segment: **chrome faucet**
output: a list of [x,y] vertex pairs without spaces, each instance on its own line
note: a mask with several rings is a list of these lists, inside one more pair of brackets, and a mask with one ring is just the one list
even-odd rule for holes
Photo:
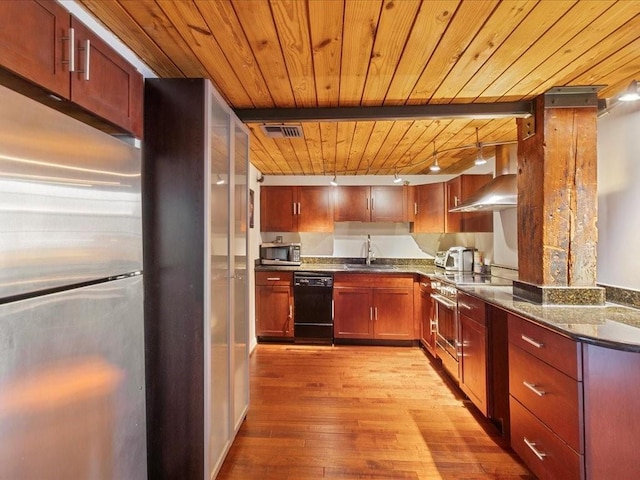
[[366,261],[366,265],[371,265],[372,260],[374,256],[374,252],[372,251],[370,235],[368,233],[367,238],[367,246]]

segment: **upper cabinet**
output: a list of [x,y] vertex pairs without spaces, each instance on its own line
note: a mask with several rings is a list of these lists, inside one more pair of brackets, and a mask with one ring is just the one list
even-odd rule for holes
[[335,221],[358,221],[367,222],[371,221],[384,222],[400,222],[407,221],[407,188],[402,186],[340,186],[335,188]]
[[446,196],[445,233],[465,232],[493,232],[493,212],[486,211],[459,213],[448,212],[449,210],[458,206],[493,178],[492,174],[480,175],[472,175],[464,174],[446,182]]
[[142,137],[142,121],[143,79],[141,74],[56,2],[51,0],[31,0],[27,1],[0,1],[0,65],[21,79],[27,80],[64,100],[69,100],[83,109],[74,109],[72,104],[58,102],[45,95],[38,95],[14,78],[2,75],[5,84],[92,124],[83,108],[123,131]]
[[413,233],[439,233],[444,232],[445,220],[445,185],[443,182],[420,185],[413,187],[414,191],[414,216]]
[[261,188],[261,231],[266,232],[332,232],[334,214],[332,192],[333,187],[319,186],[269,186]]

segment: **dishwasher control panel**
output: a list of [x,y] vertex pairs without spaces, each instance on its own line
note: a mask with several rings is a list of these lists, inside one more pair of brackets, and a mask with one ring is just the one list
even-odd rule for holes
[[303,273],[296,272],[294,275],[294,287],[333,287],[333,276],[329,274]]

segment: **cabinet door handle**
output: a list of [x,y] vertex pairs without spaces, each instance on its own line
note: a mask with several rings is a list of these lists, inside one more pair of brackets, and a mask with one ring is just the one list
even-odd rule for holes
[[456,206],[457,207],[459,203],[459,199],[458,196],[454,196],[454,206]]
[[418,206],[417,202],[414,202],[414,215],[418,215]]
[[375,198],[371,197],[371,211],[375,210],[374,209],[374,199]]
[[297,204],[297,212],[299,216],[301,212],[301,205],[299,201]]
[[366,210],[369,210],[369,199],[370,198],[366,197]]
[[84,47],[80,47],[80,50],[84,50],[85,55],[85,59],[84,70],[79,70],[78,73],[84,73],[84,80],[89,82],[90,78],[90,39],[86,39]]
[[525,437],[524,438],[524,442],[539,459],[539,460],[543,461],[545,456],[547,455],[543,452],[542,452],[536,448],[536,443],[529,440]]
[[521,339],[527,343],[537,348],[543,348],[544,344],[537,341],[523,334],[521,334]]
[[375,317],[374,317],[377,322],[378,319],[378,308],[376,307],[374,307]]
[[437,331],[437,320],[430,320],[430,333],[436,333]]
[[63,60],[63,64],[69,64],[69,72],[71,73],[75,71],[75,28],[69,28],[68,36],[62,38],[63,41],[69,41],[69,47],[68,52],[69,60]]
[[280,277],[269,277],[268,276],[267,281],[279,281],[280,279]]
[[373,318],[373,307],[370,307],[370,319],[372,322]]
[[296,215],[296,203],[294,202],[292,203],[293,215]]
[[289,305],[289,314],[288,318],[291,319],[293,316],[293,306],[291,305]]
[[544,396],[547,393],[543,390],[540,390],[535,384],[525,381],[523,381],[523,385],[540,397]]

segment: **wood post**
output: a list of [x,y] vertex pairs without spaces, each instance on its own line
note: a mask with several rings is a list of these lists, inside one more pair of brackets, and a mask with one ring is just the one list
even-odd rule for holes
[[[573,106],[574,101],[559,100],[548,93],[538,97],[535,101],[535,131],[532,135],[525,119],[518,119],[518,256],[520,281],[538,287],[580,287],[588,289],[595,286],[596,277],[597,217],[597,158],[596,143],[597,99],[594,92],[585,103],[589,106]],[[570,303],[582,303],[573,299]]]

